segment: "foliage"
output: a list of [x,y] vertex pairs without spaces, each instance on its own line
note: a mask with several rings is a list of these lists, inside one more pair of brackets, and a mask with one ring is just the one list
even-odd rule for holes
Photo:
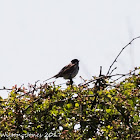
[[7,139],[1,134],[14,135],[11,139],[21,139],[21,135],[28,137],[25,139],[42,139],[52,133],[56,135],[50,136],[50,139],[61,139],[72,140],[74,139],[79,140],[84,139],[86,140],[90,138],[93,140],[99,139],[140,139],[140,99],[140,74],[130,74],[129,77],[118,83],[112,82],[107,81],[107,77],[100,78],[97,80],[93,80],[93,86],[89,88],[88,84],[85,84],[77,86],[69,86],[63,90],[59,87],[52,85],[47,84],[38,86],[36,85],[30,85],[30,88],[20,87],[14,86],[9,94],[9,98],[5,99],[0,98],[0,129],[1,139]]

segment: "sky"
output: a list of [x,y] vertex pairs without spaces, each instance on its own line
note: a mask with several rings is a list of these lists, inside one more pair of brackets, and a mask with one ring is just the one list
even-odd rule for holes
[[[7,0],[5,1],[0,1],[0,62],[1,66],[0,79],[0,88],[4,87],[9,88],[16,84],[20,87],[23,83],[26,87],[29,83],[34,84],[35,81],[39,80],[43,81],[51,77],[59,72],[61,68],[70,63],[71,60],[76,58],[80,60],[80,70],[74,81],[77,86],[81,82],[80,75],[85,79],[90,80],[94,76],[99,76],[100,65],[102,69],[103,74],[106,74],[111,64],[122,48],[135,37],[140,36],[140,15],[139,17],[140,9],[140,0],[131,1],[133,0],[119,0],[115,1],[111,0],[101,0],[103,1],[95,0],[46,0],[26,0],[22,1],[16,0]],[[114,67],[117,66],[117,70],[113,73],[127,73],[135,67],[140,65],[139,61],[140,59],[140,39],[137,39],[123,51]],[[0,96],[6,99],[8,93],[0,90]],[[60,78],[55,80],[57,84],[66,83],[64,79]]]

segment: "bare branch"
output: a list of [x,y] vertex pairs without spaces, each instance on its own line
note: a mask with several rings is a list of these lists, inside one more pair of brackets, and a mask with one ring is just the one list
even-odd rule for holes
[[102,66],[100,66],[100,72],[99,76],[103,75],[102,74]]
[[128,73],[124,74],[115,74],[106,76],[104,75],[98,77],[92,80],[91,80],[84,84],[83,84],[79,86],[83,86],[88,85],[88,84],[93,82],[104,78],[105,79],[117,76],[121,76],[121,78],[127,76],[128,75],[132,75],[132,73],[140,69],[136,68],[135,69]]
[[14,89],[10,89],[8,88],[4,87],[1,89],[0,90],[8,90],[6,91],[11,90],[12,90]]
[[118,68],[116,66],[109,74],[110,76],[114,71],[115,70]]
[[117,56],[113,62],[110,66],[108,71],[106,75],[109,75],[109,73],[112,67],[117,60],[120,55],[127,46],[131,45],[132,42],[137,39],[140,38],[140,36],[133,38],[128,44],[124,46]]

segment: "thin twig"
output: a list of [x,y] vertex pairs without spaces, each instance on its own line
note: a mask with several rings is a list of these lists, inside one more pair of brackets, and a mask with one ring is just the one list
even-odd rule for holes
[[5,88],[0,89],[1,90],[8,90],[6,91],[11,90],[12,90],[14,89],[10,89],[3,87]]
[[133,38],[128,44],[124,46],[117,56],[113,62],[110,66],[108,71],[106,75],[109,75],[109,73],[112,67],[117,60],[120,55],[124,49],[128,46],[135,40],[139,38],[140,38],[140,36]]
[[140,69],[135,69],[130,72],[125,74],[115,74],[106,76],[104,75],[101,76],[89,81],[88,82],[81,85],[79,86],[84,86],[92,82],[96,81],[100,79],[104,79],[103,78],[105,79],[117,76],[122,76],[123,77],[129,75],[133,75],[130,73],[137,71],[135,70],[139,70]]
[[100,66],[100,72],[99,76],[103,75],[102,74],[102,66]]
[[116,67],[108,74],[110,75],[118,68]]

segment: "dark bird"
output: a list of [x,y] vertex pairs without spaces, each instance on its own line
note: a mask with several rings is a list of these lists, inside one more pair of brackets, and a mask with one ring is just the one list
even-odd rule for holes
[[62,77],[65,79],[69,79],[71,84],[73,83],[72,78],[74,78],[77,74],[79,70],[79,60],[77,59],[73,59],[70,64],[67,65],[61,69],[59,73],[50,78],[46,80],[45,81],[49,80],[53,78],[57,78]]

